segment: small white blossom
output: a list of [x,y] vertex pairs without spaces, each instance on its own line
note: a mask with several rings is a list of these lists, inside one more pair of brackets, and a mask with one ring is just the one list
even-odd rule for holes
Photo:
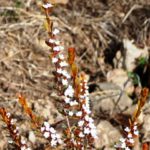
[[43,135],[45,138],[49,138],[50,134],[49,132],[44,132]]
[[96,139],[97,138],[97,134],[96,129],[92,129],[91,132],[92,137]]
[[89,127],[92,129],[95,129],[96,128],[94,124],[93,123],[89,123]]
[[84,134],[89,134],[90,133],[90,129],[85,127],[84,130]]
[[60,74],[62,73],[62,69],[60,68],[59,68],[55,71]]
[[70,102],[70,106],[73,106],[78,105],[78,102],[75,100]]
[[22,139],[21,140],[21,144],[26,144],[26,141]]
[[47,9],[53,7],[53,5],[49,3],[45,4],[43,4],[43,8]]
[[52,148],[53,147],[57,145],[57,140],[53,140],[52,138],[51,143]]
[[55,40],[53,39],[49,39],[49,41],[48,42],[52,44],[56,43],[55,42]]
[[73,97],[74,91],[74,90],[70,84],[66,90],[65,89],[64,95],[66,96]]
[[68,63],[64,61],[63,61],[61,62],[60,63],[60,67],[64,67],[68,66]]
[[127,126],[124,130],[124,131],[129,132],[132,130],[128,127]]
[[66,104],[70,103],[70,98],[66,97],[65,97],[64,101],[66,102],[64,103],[68,103]]
[[130,132],[127,136],[128,138],[132,138],[132,134]]
[[21,146],[21,150],[26,150],[26,146]]
[[82,115],[82,111],[80,111],[76,113],[76,116],[81,117]]
[[45,129],[45,127],[41,127],[41,131],[42,133]]
[[73,112],[71,111],[70,110],[68,114],[70,115],[68,116],[73,116]]
[[60,41],[59,40],[55,40],[55,44],[58,45],[60,45]]
[[81,127],[84,125],[84,120],[80,120],[78,123],[78,126]]
[[58,58],[54,58],[56,57],[52,58],[52,63],[54,63],[58,62]]
[[52,127],[50,127],[50,132],[54,134],[55,132],[56,134],[56,130]]
[[60,30],[55,28],[52,33],[55,35],[59,34],[60,32]]
[[11,114],[9,112],[5,115],[9,118],[10,118]]
[[68,85],[68,80],[64,79],[62,79],[62,84],[66,86]]
[[138,136],[139,135],[139,131],[137,130],[135,130],[134,133],[134,135]]
[[63,70],[62,73],[62,75],[69,79],[70,78],[71,78],[67,71],[65,70]]
[[127,141],[132,144],[134,143],[134,139],[131,138]]
[[64,60],[64,55],[63,54],[59,54],[59,58],[62,60]]
[[79,134],[79,137],[83,138],[85,136],[81,131]]
[[53,50],[55,51],[59,51],[64,50],[64,47],[62,46],[54,46]]
[[126,147],[125,150],[132,150],[128,147]]
[[119,141],[123,143],[127,140],[124,138],[120,138]]

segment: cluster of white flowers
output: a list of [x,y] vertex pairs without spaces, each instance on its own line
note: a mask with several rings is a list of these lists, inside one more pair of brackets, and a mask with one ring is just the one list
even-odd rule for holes
[[135,137],[139,135],[138,127],[137,129],[137,124],[136,121],[133,125],[132,129],[128,127],[127,126],[124,130],[127,134],[126,138],[120,138],[119,142],[120,141],[119,143],[114,146],[117,148],[121,148],[126,150],[130,150],[131,149],[127,146],[130,145],[134,145],[134,141],[135,143],[134,138]]
[[62,144],[63,142],[61,139],[60,135],[59,135],[53,127],[52,128],[48,122],[44,122],[43,126],[41,127],[41,131],[43,135],[45,138],[50,140],[50,143],[52,147],[54,147],[58,145],[58,144]]
[[[7,117],[10,121],[10,125],[12,125],[13,130],[14,128],[13,132],[15,136],[20,136],[19,133],[19,127],[17,127],[15,126],[16,120],[12,118],[11,119],[11,114],[8,112],[6,115]],[[20,145],[21,145],[20,149],[23,150],[30,150],[32,149],[27,146],[27,142],[26,141],[22,139],[22,136],[21,138]],[[10,139],[9,143],[13,143],[12,139],[11,141]]]
[[68,81],[71,77],[69,73],[67,71],[65,67],[69,66],[68,65],[68,64],[65,60],[65,58],[63,54],[62,53],[63,49],[64,51],[64,47],[62,46],[60,41],[56,39],[56,35],[60,33],[61,32],[57,29],[54,29],[52,32],[52,35],[53,33],[54,37],[48,40],[49,43],[52,47],[52,49],[54,53],[57,52],[57,54],[52,57],[52,63],[54,63],[56,68],[56,72],[58,75],[58,81],[61,82],[62,85],[67,87],[69,85],[69,81]]
[[[83,138],[83,137],[87,135],[91,135],[94,139],[97,138],[96,129],[95,124],[94,126],[94,121],[90,115],[91,114],[89,100],[89,94],[88,90],[87,81],[85,78],[83,83],[81,83],[81,92],[82,94],[80,96],[80,101],[82,105],[82,111],[77,112],[77,114],[75,114],[83,119],[79,120],[78,125],[81,131],[79,134],[79,137]],[[83,102],[84,100],[84,104],[82,104]]]
[[31,150],[31,148],[27,146],[27,142],[25,140],[21,139],[21,150]]

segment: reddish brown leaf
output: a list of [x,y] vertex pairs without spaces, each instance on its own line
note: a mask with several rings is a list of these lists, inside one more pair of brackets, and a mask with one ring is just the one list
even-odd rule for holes
[[75,48],[69,48],[68,51],[68,61],[71,66],[74,62],[75,58]]

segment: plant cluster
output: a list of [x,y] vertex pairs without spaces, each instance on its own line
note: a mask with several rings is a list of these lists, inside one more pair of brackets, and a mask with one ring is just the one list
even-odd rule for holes
[[[48,39],[44,42],[49,46],[50,50],[50,57],[55,69],[54,75],[55,79],[56,87],[60,100],[58,101],[63,109],[59,111],[64,117],[66,123],[66,127],[63,128],[60,134],[55,128],[55,124],[51,125],[49,122],[40,120],[32,111],[32,110],[28,105],[25,98],[21,95],[18,96],[18,100],[22,107],[24,111],[30,118],[34,126],[35,130],[39,132],[47,141],[50,149],[69,149],[80,150],[95,149],[94,145],[94,141],[97,137],[96,128],[94,124],[94,121],[91,116],[90,104],[88,88],[87,84],[88,80],[87,75],[83,72],[79,73],[78,68],[75,62],[75,48],[68,48],[68,58],[64,54],[65,49],[62,42],[58,38],[60,31],[59,29],[53,27],[53,23],[50,18],[50,14],[52,10],[53,5],[44,0],[44,4],[42,5],[46,18],[46,27],[48,35]],[[119,143],[114,146],[118,150],[124,149],[129,150],[136,144],[135,140],[139,135],[138,126],[139,128],[138,118],[145,103],[148,96],[148,89],[144,88],[141,93],[141,97],[138,102],[138,106],[133,116],[129,121],[129,126],[125,127],[124,132],[124,138],[121,138]],[[15,124],[14,120],[9,112],[6,112],[6,108],[0,108],[0,114],[3,120],[6,124],[11,138],[11,142],[15,144],[17,149],[24,150],[30,150],[31,148],[30,144],[19,134],[19,128]]]

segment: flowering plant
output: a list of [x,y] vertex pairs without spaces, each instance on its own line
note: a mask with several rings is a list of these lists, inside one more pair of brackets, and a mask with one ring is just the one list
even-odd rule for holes
[[[53,23],[51,20],[49,15],[53,7],[53,5],[49,3],[45,0],[42,6],[43,11],[44,10],[46,18],[46,27],[49,37],[45,42],[49,46],[50,50],[50,54],[53,65],[54,63],[55,71],[54,75],[55,77],[56,87],[58,94],[61,98],[60,103],[63,109],[61,112],[64,116],[66,123],[66,127],[62,130],[63,135],[58,133],[55,129],[53,125],[51,125],[46,121],[43,122],[39,120],[37,116],[33,113],[31,109],[28,105],[25,98],[21,95],[19,95],[19,102],[22,106],[26,114],[30,117],[32,122],[37,130],[42,134],[44,138],[48,141],[50,149],[57,148],[63,149],[63,147],[69,149],[76,149],[80,150],[85,149],[93,149],[94,145],[94,139],[97,138],[96,132],[96,128],[94,124],[94,121],[91,116],[90,103],[87,83],[88,79],[85,73],[79,73],[77,65],[75,63],[75,48],[68,48],[68,59],[64,54],[64,47],[61,41],[57,40],[60,32],[58,28],[53,28]],[[5,123],[7,124],[11,137],[18,149],[27,150],[32,149],[28,145],[27,140],[26,142],[22,141],[16,126],[13,124],[11,119],[5,109],[1,107],[0,113]],[[72,125],[71,120],[74,120]]]

